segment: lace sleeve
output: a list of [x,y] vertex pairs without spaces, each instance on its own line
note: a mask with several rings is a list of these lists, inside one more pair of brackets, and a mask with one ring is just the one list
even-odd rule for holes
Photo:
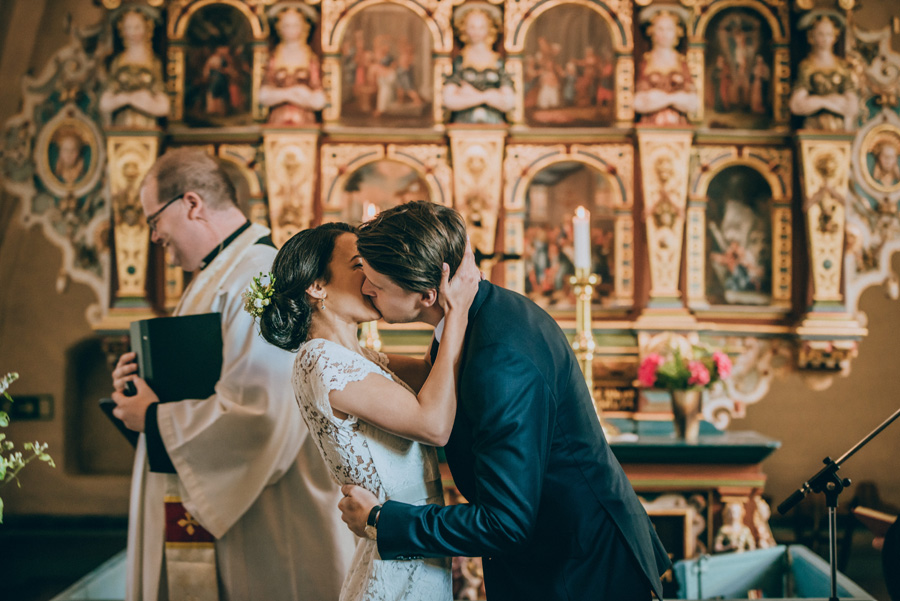
[[295,365],[293,382],[298,402],[312,404],[324,415],[333,415],[328,396],[331,391],[344,389],[348,383],[360,381],[373,372],[391,378],[381,366],[338,344],[326,340],[318,339],[304,343],[298,353]]

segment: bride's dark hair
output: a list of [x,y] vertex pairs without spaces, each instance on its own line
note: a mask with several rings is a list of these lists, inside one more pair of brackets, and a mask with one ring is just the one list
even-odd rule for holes
[[322,279],[326,283],[330,280],[331,274],[328,268],[337,238],[344,233],[355,233],[356,229],[346,223],[328,223],[299,232],[287,241],[279,251],[273,263],[274,289],[270,304],[264,308],[259,320],[262,336],[270,343],[286,350],[296,351],[307,338],[314,309],[305,291],[317,280]]

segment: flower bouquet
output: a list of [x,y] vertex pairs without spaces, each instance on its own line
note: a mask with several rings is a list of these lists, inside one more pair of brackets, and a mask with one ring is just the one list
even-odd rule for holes
[[702,411],[702,392],[716,383],[727,378],[731,374],[732,363],[728,355],[721,351],[711,351],[707,348],[699,346],[692,346],[690,356],[685,356],[680,348],[674,346],[670,355],[664,356],[656,352],[647,354],[641,362],[638,371],[638,379],[641,387],[664,389],[671,394],[676,436],[687,441],[695,441],[698,435],[700,418]]

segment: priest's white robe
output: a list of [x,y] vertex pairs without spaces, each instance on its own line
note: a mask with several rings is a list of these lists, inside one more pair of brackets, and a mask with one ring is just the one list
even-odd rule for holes
[[[265,342],[251,316],[244,311],[242,295],[252,277],[270,270],[276,250],[254,242],[269,233],[267,229],[255,224],[243,232],[202,271],[196,272],[175,314],[222,312],[223,372],[212,397],[158,405],[157,419],[162,440],[178,475],[178,483],[184,506],[215,538],[220,601],[302,600],[321,601],[336,600],[357,540],[341,521],[337,505],[341,496],[305,426],[292,392],[291,373],[295,355]],[[131,493],[128,546],[127,601],[166,600],[168,596],[163,568],[164,528],[164,499],[167,475],[148,472],[145,437],[141,433],[136,452]]]

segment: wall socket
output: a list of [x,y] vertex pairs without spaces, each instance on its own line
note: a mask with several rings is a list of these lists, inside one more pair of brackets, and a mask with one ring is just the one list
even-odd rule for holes
[[13,403],[6,399],[0,399],[0,409],[8,413],[11,421],[48,420],[52,420],[54,412],[54,404],[52,395],[48,394],[32,395],[20,395],[16,394]]

